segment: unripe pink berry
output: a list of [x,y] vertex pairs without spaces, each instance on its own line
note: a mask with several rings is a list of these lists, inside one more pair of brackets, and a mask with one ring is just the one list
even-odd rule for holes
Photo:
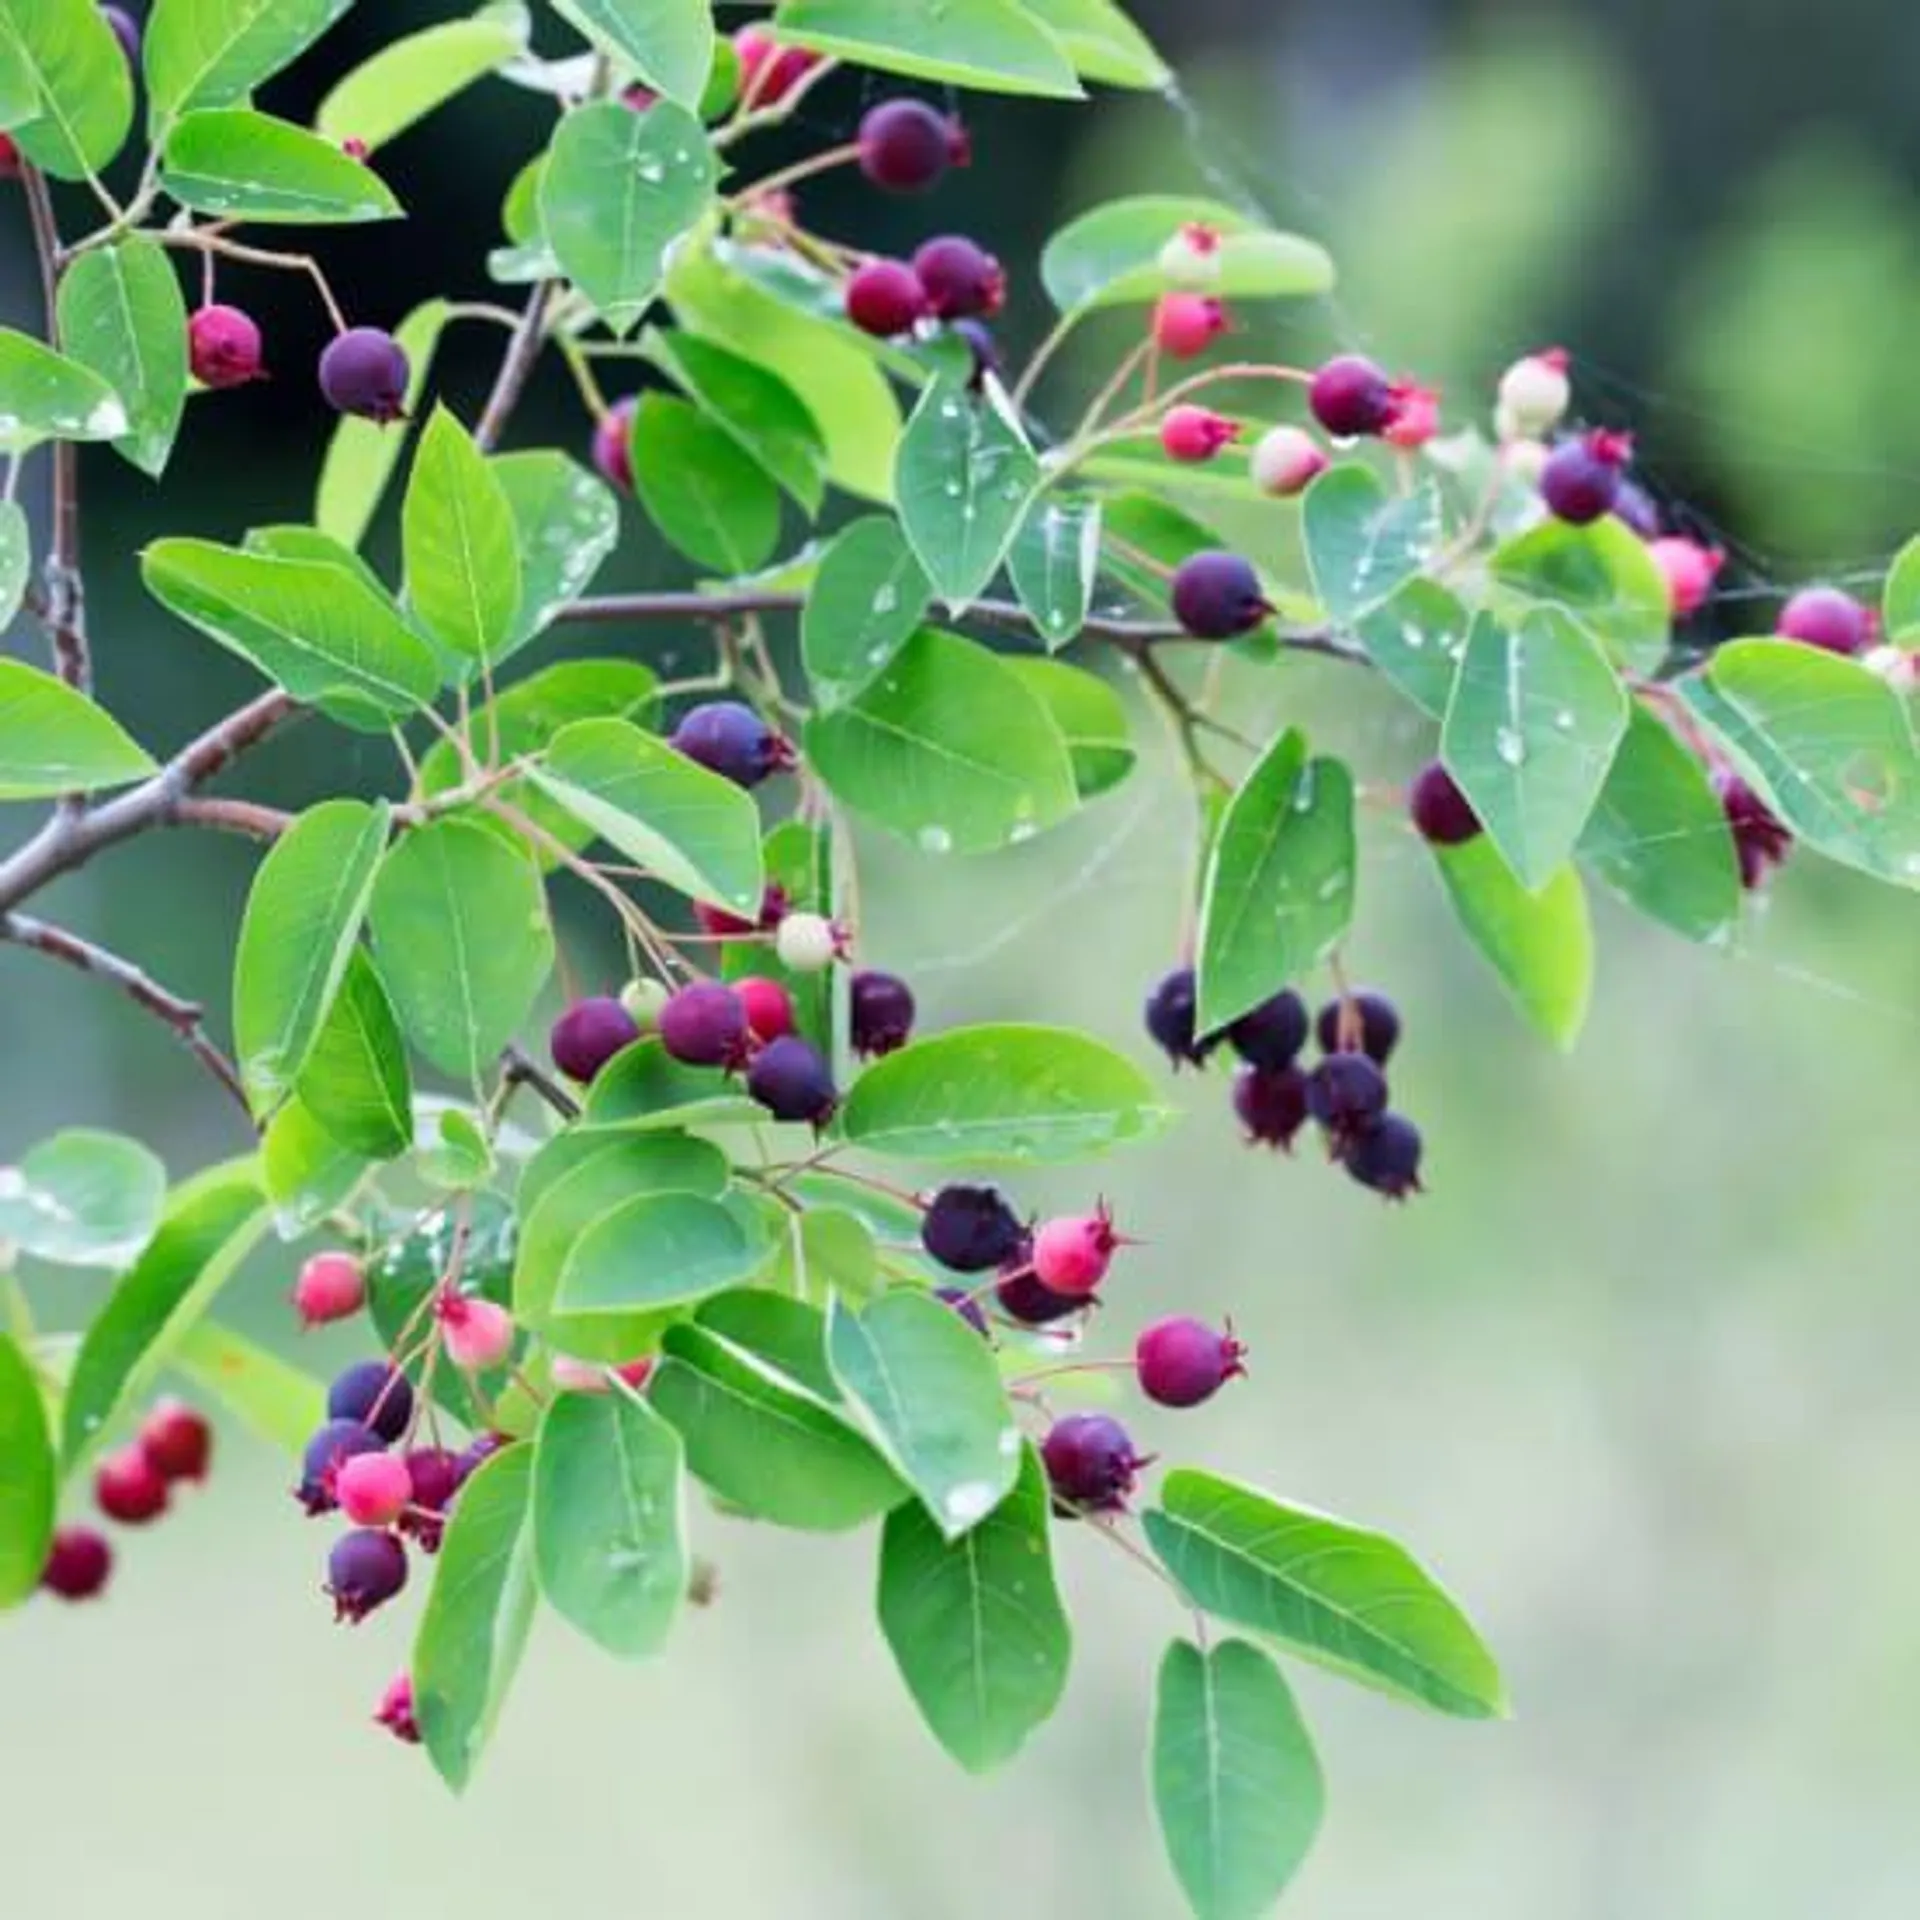
[[464,1372],[483,1372],[502,1365],[511,1353],[516,1332],[511,1314],[493,1301],[444,1288],[435,1305],[448,1360]]
[[209,389],[232,388],[264,377],[262,335],[253,318],[234,306],[215,303],[201,307],[192,314],[187,328],[191,374]]
[[601,1393],[611,1390],[608,1369],[604,1363],[586,1360],[570,1355],[555,1353],[550,1358],[549,1371],[553,1386],[562,1391],[580,1393]]
[[1182,291],[1205,292],[1218,284],[1221,276],[1221,233],[1212,226],[1196,222],[1183,225],[1164,245],[1158,257],[1159,268],[1171,287]]
[[1688,619],[1708,600],[1726,556],[1722,548],[1708,547],[1684,536],[1664,536],[1649,543],[1647,549],[1666,582],[1671,612],[1676,619]]
[[1566,414],[1571,401],[1571,388],[1568,376],[1568,355],[1562,349],[1550,349],[1520,359],[1508,367],[1499,382],[1496,420],[1503,438],[1543,439],[1558,426]]
[[1048,1290],[1065,1298],[1083,1299],[1092,1296],[1106,1275],[1114,1251],[1123,1242],[1113,1229],[1111,1212],[1103,1205],[1093,1215],[1060,1217],[1044,1222],[1034,1231],[1030,1264],[1034,1277]]
[[593,465],[602,477],[622,491],[630,493],[633,489],[630,443],[631,429],[637,402],[634,396],[626,396],[612,404],[597,420],[592,438],[591,455]]
[[822,57],[811,50],[784,45],[758,26],[748,26],[735,33],[733,43],[741,68],[741,96],[758,109],[781,104]]
[[302,1266],[291,1298],[305,1328],[345,1319],[358,1312],[366,1301],[365,1274],[359,1261],[347,1253],[334,1251],[315,1254]]
[[1244,1374],[1244,1348],[1229,1331],[1219,1333],[1193,1318],[1176,1317],[1161,1320],[1140,1333],[1135,1350],[1137,1376],[1142,1391],[1161,1406],[1191,1408],[1210,1398],[1227,1380]]
[[785,987],[776,981],[758,976],[749,976],[732,982],[734,991],[744,1006],[750,1031],[763,1044],[793,1033],[795,1019],[792,1001]]
[[782,964],[794,972],[810,973],[823,971],[844,955],[847,946],[844,932],[824,916],[808,912],[788,913],[781,921],[775,933],[775,950]]
[[375,1723],[385,1728],[404,1744],[419,1744],[422,1738],[416,1714],[413,1688],[410,1675],[403,1671],[391,1680],[384,1692],[374,1717]]
[[1393,412],[1380,434],[1387,443],[1403,450],[1418,450],[1438,434],[1440,397],[1437,391],[1409,382],[1401,382],[1393,387]]
[[1170,408],[1162,419],[1160,433],[1162,447],[1171,458],[1182,462],[1199,463],[1211,460],[1241,433],[1241,425],[1203,406],[1182,404]]
[[412,1500],[412,1480],[404,1460],[385,1452],[368,1452],[343,1460],[336,1471],[334,1488],[337,1505],[355,1525],[379,1528],[397,1522]]
[[1319,443],[1303,429],[1284,425],[1271,429],[1255,446],[1250,457],[1250,469],[1256,485],[1271,497],[1288,498],[1300,494],[1330,463],[1329,456]]
[[1173,358],[1183,360],[1198,357],[1229,327],[1227,311],[1219,300],[1197,293],[1173,292],[1163,295],[1154,307],[1151,324],[1152,336],[1160,351]]

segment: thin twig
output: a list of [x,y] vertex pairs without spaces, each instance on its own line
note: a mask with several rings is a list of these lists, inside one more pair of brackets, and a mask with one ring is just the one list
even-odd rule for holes
[[492,451],[497,444],[531,374],[543,342],[546,315],[555,289],[553,281],[541,281],[534,286],[504,355],[491,392],[473,436],[481,451]]
[[217,254],[240,263],[305,274],[312,280],[337,334],[349,331],[349,324],[324,270],[313,256],[254,247],[225,238],[218,232],[204,228],[164,228],[155,230],[151,237],[167,248]]
[[177,824],[200,826],[269,842],[274,841],[292,825],[294,816],[282,810],[237,799],[217,798],[188,798],[178,802],[172,815]]
[[563,1118],[570,1120],[578,1118],[582,1110],[580,1104],[564,1090],[518,1046],[509,1046],[501,1056],[506,1081],[513,1086],[526,1086]]

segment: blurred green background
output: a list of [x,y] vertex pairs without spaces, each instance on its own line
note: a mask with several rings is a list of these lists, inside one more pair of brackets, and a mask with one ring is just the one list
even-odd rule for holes
[[[1519,1718],[1496,1728],[1436,1721],[1302,1674],[1331,1786],[1330,1822],[1285,1911],[1306,1920],[1909,1920],[1920,1908],[1920,1554],[1907,1536],[1920,1431],[1920,1294],[1912,1280],[1916,907],[1796,862],[1731,953],[1697,953],[1602,907],[1602,987],[1582,1048],[1562,1061],[1522,1031],[1454,934],[1423,857],[1389,819],[1371,830],[1354,964],[1407,1012],[1397,1097],[1427,1128],[1431,1195],[1388,1211],[1326,1169],[1241,1148],[1218,1079],[1182,1083],[1192,1121],[1163,1146],[1079,1178],[1022,1184],[1032,1203],[1086,1202],[1097,1179],[1144,1240],[1111,1290],[1102,1343],[1174,1307],[1231,1312],[1253,1350],[1253,1379],[1201,1414],[1139,1423],[1142,1441],[1401,1534],[1455,1586],[1505,1659]],[[8,1912],[299,1919],[610,1910],[694,1920],[1177,1914],[1146,1812],[1140,1756],[1154,1663],[1180,1619],[1156,1587],[1084,1535],[1062,1549],[1080,1634],[1067,1706],[1019,1764],[986,1783],[959,1777],[921,1729],[871,1624],[871,1542],[780,1539],[701,1518],[723,1594],[657,1666],[622,1670],[549,1624],[538,1637],[493,1756],[464,1805],[365,1720],[405,1645],[407,1608],[337,1632],[318,1593],[323,1537],[285,1498],[285,1465],[229,1433],[216,1488],[123,1550],[111,1602],[87,1611],[34,1604],[0,1629],[0,1818]],[[806,203],[826,230],[897,246],[940,222],[988,233],[1021,283],[1049,224],[1107,193],[1209,184],[1329,241],[1345,269],[1337,302],[1256,323],[1288,352],[1360,344],[1444,382],[1459,418],[1516,352],[1553,340],[1575,350],[1587,411],[1641,432],[1645,466],[1684,525],[1739,529],[1719,631],[1763,624],[1777,582],[1871,572],[1917,521],[1920,122],[1910,113],[1920,14],[1875,0],[1833,0],[1814,20],[1778,0],[1532,4],[1430,0],[1143,0],[1136,10],[1184,71],[1186,104],[1103,97],[1090,111],[981,103],[977,167],[934,202],[885,205],[825,184]],[[1138,995],[1177,944],[1186,812],[1159,761],[1066,832],[983,866],[872,849],[867,953],[914,976],[931,1022],[1009,1015],[1081,1021],[1135,1045]],[[91,580],[102,692],[159,749],[245,691],[245,671],[137,597],[132,556],[159,530],[219,535],[305,511],[324,428],[306,373],[322,333],[305,291],[250,275],[222,283],[265,316],[276,381],[197,407],[166,493],[89,454]],[[69,1122],[130,1128],[183,1172],[238,1147],[230,1114],[154,1022],[37,958],[0,948],[1,1155]],[[501,187],[543,127],[537,102],[498,85],[468,98],[382,160],[417,223],[327,245],[356,315],[391,320],[432,287],[480,297]],[[110,855],[43,903],[219,1007],[250,849],[183,836]],[[1305,661],[1238,684],[1248,728],[1297,717],[1389,778],[1424,747],[1419,726],[1379,687]],[[282,803],[392,779],[385,749],[312,725],[247,764],[243,790]],[[364,6],[269,103],[299,114],[352,58],[451,4]],[[571,390],[544,373],[515,432],[520,444],[584,444]],[[18,206],[0,206],[0,306],[30,324],[33,290]],[[288,1254],[249,1273],[235,1310],[252,1331],[280,1331]],[[564,944],[580,979],[612,978],[604,931],[569,897]],[[818,95],[803,140],[842,138],[872,89],[851,81]],[[465,337],[444,366],[456,405],[475,401],[491,340]],[[663,577],[657,546],[635,516],[608,583]],[[699,658],[691,633],[602,635],[666,666]],[[49,1316],[92,1305],[97,1281],[40,1287]],[[1008,331],[1030,340],[1038,310],[1021,286]],[[314,1340],[318,1368],[356,1350]]]

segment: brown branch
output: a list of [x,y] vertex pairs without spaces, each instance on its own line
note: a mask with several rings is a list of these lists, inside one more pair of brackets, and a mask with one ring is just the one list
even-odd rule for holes
[[0,914],[0,939],[39,952],[117,988],[133,1002],[165,1023],[253,1120],[246,1092],[233,1062],[205,1035],[202,1006],[171,993],[130,961],[63,928],[21,913]]
[[171,816],[175,824],[200,826],[267,842],[273,842],[292,825],[293,816],[281,810],[237,799],[219,798],[186,798],[176,803]]
[[509,1046],[501,1056],[505,1077],[510,1086],[526,1086],[564,1119],[577,1119],[582,1111],[580,1104],[539,1067],[535,1061],[518,1046]]
[[540,281],[534,286],[508,345],[474,435],[475,443],[484,451],[494,450],[531,374],[543,342],[546,316],[556,286],[552,281]]

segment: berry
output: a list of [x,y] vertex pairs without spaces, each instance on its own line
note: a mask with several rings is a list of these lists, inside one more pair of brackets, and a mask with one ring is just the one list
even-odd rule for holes
[[1549,458],[1540,476],[1540,494],[1552,514],[1572,525],[1588,525],[1612,511],[1619,498],[1623,471],[1632,453],[1632,436],[1599,429],[1560,445]]
[[1000,1266],[1018,1252],[1024,1253],[1027,1236],[1022,1223],[1005,1197],[993,1186],[956,1184],[941,1188],[929,1203],[921,1224],[921,1240],[927,1252],[944,1266],[961,1273],[976,1273]]
[[845,307],[848,320],[862,331],[879,338],[890,339],[911,331],[932,310],[927,291],[912,266],[890,259],[872,259],[863,264],[850,277],[845,288]]
[[777,883],[769,883],[764,890],[757,920],[749,921],[705,902],[695,902],[694,915],[704,932],[717,937],[732,938],[775,930],[787,913],[789,904],[786,889]]
[[1203,463],[1212,459],[1239,436],[1241,428],[1239,424],[1203,406],[1181,404],[1170,408],[1162,419],[1160,433],[1161,445],[1170,458],[1187,463]]
[[604,1363],[586,1360],[560,1353],[550,1355],[549,1372],[554,1388],[567,1392],[591,1394],[605,1393],[611,1389],[608,1371]]
[[849,1023],[852,1048],[862,1058],[880,1057],[897,1050],[909,1041],[916,1013],[914,996],[904,980],[884,972],[863,969],[852,976],[849,994]]
[[374,1717],[375,1723],[385,1728],[403,1743],[411,1745],[419,1744],[422,1736],[416,1715],[412,1682],[409,1674],[402,1672],[393,1678],[384,1691]]
[[22,163],[19,148],[11,135],[0,133],[0,179],[13,179],[19,176]]
[[302,1477],[294,1493],[310,1518],[333,1510],[337,1505],[335,1489],[339,1468],[348,1459],[384,1450],[385,1443],[377,1433],[356,1418],[331,1418],[309,1441],[304,1451]]
[[685,1065],[734,1068],[744,1063],[749,1049],[746,1010],[737,993],[716,982],[697,982],[674,991],[660,1012],[659,1037],[669,1056]]
[[1400,1015],[1391,1001],[1377,993],[1363,990],[1325,1004],[1317,1015],[1316,1036],[1324,1053],[1357,1050],[1384,1068],[1398,1043],[1401,1029]]
[[1082,1311],[1089,1304],[1086,1299],[1056,1293],[1046,1287],[1022,1260],[1000,1279],[996,1287],[996,1297],[1001,1310],[1011,1319],[1025,1326],[1045,1326]]
[[1440,396],[1438,392],[1412,383],[1398,383],[1392,388],[1393,413],[1380,435],[1390,445],[1403,450],[1416,450],[1431,441],[1439,431]]
[[326,1591],[334,1601],[336,1621],[357,1624],[371,1612],[399,1593],[406,1584],[409,1563],[401,1540],[392,1533],[363,1528],[342,1535],[329,1553]]
[[988,1336],[990,1331],[986,1314],[978,1302],[967,1289],[949,1286],[935,1289],[935,1297],[952,1307],[973,1329],[984,1337]]
[[1217,1332],[1194,1318],[1174,1317],[1156,1322],[1141,1333],[1135,1347],[1136,1372],[1142,1392],[1155,1403],[1174,1408],[1189,1408],[1207,1401],[1228,1379],[1244,1376],[1244,1347],[1228,1332]]
[[1348,439],[1381,434],[1395,417],[1396,403],[1393,385],[1383,371],[1371,361],[1357,355],[1342,355],[1325,362],[1313,377],[1308,394],[1309,408],[1322,427],[1337,438]]
[[1410,785],[1408,800],[1409,814],[1416,829],[1431,846],[1452,847],[1467,843],[1480,835],[1484,828],[1472,806],[1447,769],[1437,760],[1424,767]]
[[634,483],[631,459],[631,430],[637,403],[635,397],[627,396],[613,403],[596,421],[591,444],[591,463],[602,477],[620,490],[631,493]]
[[1790,831],[1755,790],[1730,769],[1717,769],[1712,779],[1732,834],[1743,885],[1749,891],[1759,888],[1771,867],[1783,863],[1794,841]]
[[860,169],[872,183],[890,191],[909,194],[932,188],[951,167],[969,164],[972,144],[962,123],[916,99],[893,99],[871,108],[859,123]]
[[1229,326],[1227,311],[1219,300],[1193,292],[1172,292],[1162,296],[1154,307],[1151,324],[1152,336],[1159,350],[1173,358],[1184,360],[1200,356]]
[[94,1488],[96,1503],[109,1518],[129,1526],[150,1522],[165,1510],[169,1500],[168,1481],[138,1445],[128,1445],[104,1457],[96,1469]]
[[1290,1151],[1292,1142],[1308,1118],[1306,1075],[1295,1065],[1276,1070],[1248,1067],[1235,1076],[1232,1098],[1235,1112],[1247,1130],[1250,1144],[1262,1144]]
[[464,1294],[450,1287],[441,1291],[434,1310],[441,1329],[446,1355],[454,1366],[467,1373],[485,1372],[505,1364],[511,1354],[515,1337],[514,1321],[507,1309],[488,1299]]
[[236,307],[216,303],[203,306],[192,314],[187,328],[191,374],[209,389],[232,388],[263,377],[263,347],[260,329],[250,316]]
[[1158,257],[1159,270],[1171,286],[1184,291],[1205,291],[1217,285],[1221,276],[1221,234],[1217,229],[1203,223],[1185,223],[1163,246]]
[[1623,476],[1612,511],[1615,517],[1644,539],[1650,541],[1661,536],[1662,528],[1660,512],[1650,493],[1630,476]]
[[155,1469],[168,1481],[185,1480],[202,1482],[207,1476],[212,1445],[212,1431],[206,1418],[195,1409],[176,1399],[161,1400],[139,1428],[137,1443]]
[[1536,491],[1552,450],[1545,442],[1527,439],[1507,439],[1501,449],[1501,462],[1508,475]]
[[655,977],[644,977],[629,982],[621,991],[619,998],[621,1005],[641,1034],[651,1033],[657,1029],[659,1015],[672,990]]
[[966,236],[942,236],[924,243],[913,255],[912,266],[934,316],[940,319],[991,318],[1005,302],[1005,277],[998,261]]
[[988,375],[998,378],[1003,374],[1003,363],[997,340],[991,330],[981,320],[962,318],[951,323],[950,331],[965,343],[970,353],[972,369],[968,384],[971,391],[981,393]]
[[1403,1117],[1389,1111],[1359,1132],[1347,1148],[1344,1158],[1348,1173],[1361,1184],[1391,1200],[1402,1200],[1410,1193],[1420,1191],[1419,1169],[1423,1145],[1418,1129]]
[[1249,459],[1254,484],[1271,497],[1286,498],[1297,496],[1331,463],[1325,450],[1304,429],[1284,425],[1270,430],[1255,446]]
[[751,789],[776,772],[794,765],[795,755],[791,744],[750,708],[738,702],[716,701],[698,705],[682,716],[668,743],[689,759],[741,787]]
[[319,381],[324,398],[338,412],[364,417],[384,425],[403,418],[410,368],[406,354],[391,335],[376,328],[356,327],[336,336],[323,351],[319,364]]
[[359,1454],[342,1462],[335,1474],[335,1498],[340,1509],[356,1526],[385,1527],[400,1519],[412,1499],[412,1481],[405,1462],[387,1452]]
[[341,141],[341,150],[348,158],[362,162],[368,161],[371,151],[366,141],[356,136],[349,136]]
[[489,1459],[510,1444],[510,1436],[490,1431],[476,1435],[458,1457],[461,1485]]
[[459,1489],[465,1471],[462,1456],[439,1446],[408,1451],[404,1461],[411,1490],[410,1504],[397,1522],[401,1532],[413,1536],[427,1553],[437,1552],[444,1531],[445,1515]]
[[1201,1065],[1219,1041],[1217,1035],[1201,1039],[1196,1037],[1197,983],[1193,967],[1185,966],[1170,971],[1151,989],[1144,1006],[1144,1023],[1151,1038],[1166,1052],[1176,1071],[1182,1064]]
[[304,1327],[310,1328],[352,1316],[364,1305],[366,1294],[364,1270],[359,1262],[348,1253],[333,1251],[313,1255],[302,1266],[291,1297]]
[[1381,1069],[1363,1053],[1335,1053],[1322,1060],[1306,1077],[1307,1111],[1329,1134],[1337,1151],[1385,1112],[1388,1098],[1387,1082]]
[[1119,1422],[1103,1414],[1075,1414],[1057,1421],[1043,1440],[1042,1455],[1054,1493],[1063,1502],[1080,1511],[1122,1511],[1140,1468],[1149,1463],[1134,1453],[1131,1439]]
[[1839,655],[1857,654],[1869,641],[1873,622],[1867,609],[1851,596],[1836,588],[1818,586],[1801,590],[1787,602],[1776,622],[1775,633]]
[[1175,573],[1170,596],[1174,613],[1185,631],[1196,638],[1215,640],[1234,638],[1254,630],[1273,611],[1252,565],[1240,555],[1222,550],[1201,550],[1184,561]]
[[810,50],[784,45],[758,27],[743,27],[733,37],[733,47],[739,63],[742,96],[758,109],[780,104],[818,63],[820,56]]
[[776,981],[758,976],[748,976],[731,983],[744,1008],[750,1032],[761,1042],[771,1042],[792,1033],[795,1019],[792,1001],[785,987]]
[[102,5],[99,10],[119,42],[129,63],[137,73],[140,67],[142,48],[142,37],[140,25],[125,9],[116,5]]
[[792,1034],[766,1044],[753,1060],[745,1077],[749,1096],[768,1110],[777,1121],[808,1123],[818,1129],[830,1119],[839,1102],[829,1065],[812,1043]]
[[1571,403],[1571,387],[1567,371],[1569,359],[1565,350],[1554,348],[1530,355],[1510,364],[1499,381],[1497,417],[1503,439],[1542,439],[1559,426]]
[[1276,1072],[1292,1065],[1306,1043],[1310,1020],[1305,1004],[1295,991],[1288,987],[1231,1022],[1225,1031],[1226,1039],[1240,1057],[1254,1067]]
[[1912,693],[1920,683],[1920,656],[1903,648],[1887,645],[1876,645],[1859,657],[1861,666],[1879,678],[1894,691],[1904,696]]
[[775,933],[775,951],[781,963],[794,972],[806,974],[823,971],[844,954],[846,944],[844,932],[824,916],[808,912],[794,912],[783,917]]
[[94,1528],[76,1525],[59,1528],[53,1535],[40,1578],[42,1588],[67,1602],[95,1598],[104,1588],[112,1570],[112,1549],[104,1535]]
[[1092,1215],[1059,1217],[1042,1223],[1035,1231],[1029,1260],[1035,1278],[1054,1295],[1085,1301],[1094,1294],[1105,1277],[1114,1251],[1123,1241],[1113,1230],[1111,1212],[1103,1205]]
[[328,1392],[327,1409],[329,1420],[361,1421],[388,1444],[399,1440],[410,1422],[413,1409],[413,1390],[405,1375],[386,1359],[359,1362],[337,1375]]
[[1674,618],[1683,621],[1697,612],[1708,600],[1725,559],[1724,551],[1681,536],[1666,536],[1650,542],[1647,549],[1667,584],[1670,609]]
[[590,1084],[613,1057],[640,1038],[640,1027],[619,999],[598,995],[576,1002],[553,1024],[548,1047],[557,1070],[581,1085]]
[[645,1355],[617,1365],[614,1370],[616,1377],[626,1386],[636,1392],[642,1391],[650,1379],[656,1365],[656,1356]]

